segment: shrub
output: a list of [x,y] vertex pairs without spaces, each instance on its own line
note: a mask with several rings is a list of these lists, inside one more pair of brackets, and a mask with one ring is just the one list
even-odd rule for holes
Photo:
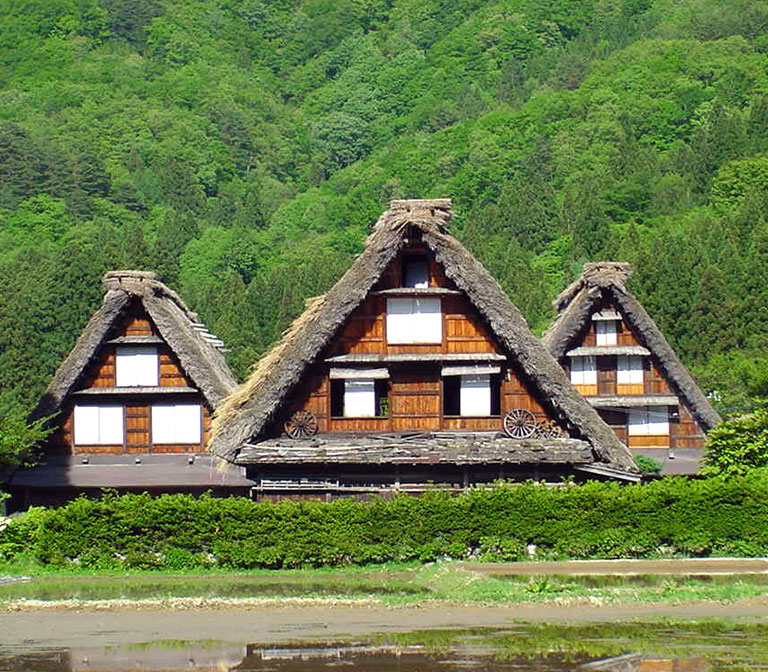
[[768,407],[764,407],[748,415],[724,422],[710,431],[705,449],[705,473],[711,474],[726,473],[746,473],[750,469],[768,467]]
[[58,509],[35,508],[13,519],[0,534],[0,553],[6,561],[23,555],[32,561],[53,566],[164,568],[179,569],[214,566],[237,568],[277,568],[477,557],[489,561],[513,561],[526,558],[529,545],[536,546],[536,558],[587,558],[652,557],[664,554],[704,555],[722,553],[737,555],[766,555],[768,547],[768,472],[754,471],[746,475],[695,480],[664,478],[638,485],[593,482],[550,488],[539,484],[504,485],[488,490],[472,490],[455,498],[437,490],[420,497],[407,496],[363,502],[343,499],[328,503],[316,501],[255,502],[244,498],[193,497],[188,495],[117,495],[109,493],[97,500],[79,498]]
[[662,467],[662,463],[653,458],[642,455],[636,455],[634,458],[640,472],[644,476],[651,476],[660,474]]

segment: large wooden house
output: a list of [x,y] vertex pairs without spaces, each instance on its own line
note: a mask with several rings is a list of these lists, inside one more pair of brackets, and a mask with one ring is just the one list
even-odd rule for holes
[[627,263],[611,262],[586,263],[582,276],[559,295],[554,304],[559,316],[543,336],[544,344],[565,369],[574,385],[633,453],[653,456],[663,463],[665,473],[693,473],[698,469],[706,432],[719,422],[720,418],[650,316],[625,285],[632,271]]
[[504,478],[536,478],[558,480],[567,475],[637,480],[637,468],[628,450],[572,385],[558,364],[531,332],[521,314],[482,265],[446,229],[451,217],[450,200],[395,200],[377,222],[361,256],[330,291],[311,302],[277,346],[263,358],[249,380],[216,411],[212,449],[216,455],[246,467],[260,497],[276,497],[304,492],[313,496],[417,491],[437,485],[460,488]]
[[38,467],[16,471],[9,485],[17,506],[64,501],[80,493],[97,492],[102,488],[114,488],[120,491],[175,491],[247,494],[252,483],[245,478],[243,470],[211,456],[207,449],[212,413],[236,385],[221,351],[223,343],[207,331],[176,293],[157,280],[153,272],[117,271],[105,274],[103,282],[107,291],[102,305],[92,317],[68,357],[58,369],[33,415],[52,418],[55,431],[44,448],[45,463]]

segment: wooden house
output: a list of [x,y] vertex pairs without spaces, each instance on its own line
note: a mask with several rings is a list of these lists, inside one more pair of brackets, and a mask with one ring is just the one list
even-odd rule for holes
[[559,295],[554,304],[559,316],[543,336],[544,344],[567,372],[573,384],[626,445],[636,453],[655,457],[664,463],[666,473],[694,473],[698,467],[706,432],[719,422],[720,418],[650,316],[625,285],[632,271],[628,264],[613,262],[586,263],[582,276]]
[[637,479],[637,468],[629,452],[570,383],[562,369],[530,331],[524,319],[491,275],[446,229],[451,219],[450,200],[395,200],[374,226],[361,255],[331,290],[312,301],[277,346],[262,359],[248,381],[233,393],[215,413],[212,449],[216,455],[246,467],[260,497],[339,495],[417,491],[439,485],[458,489],[503,478],[535,478],[559,480],[566,475]]
[[102,488],[114,488],[120,491],[205,491],[247,494],[251,483],[244,477],[243,470],[212,457],[208,450],[212,412],[237,385],[221,352],[224,343],[208,332],[177,294],[156,279],[153,273],[140,271],[116,271],[107,273],[103,280],[106,292],[102,305],[90,320],[68,357],[56,372],[32,417],[51,417],[56,429],[45,447],[45,463],[38,467],[16,471],[9,485],[17,506],[64,501],[82,492],[97,492]]

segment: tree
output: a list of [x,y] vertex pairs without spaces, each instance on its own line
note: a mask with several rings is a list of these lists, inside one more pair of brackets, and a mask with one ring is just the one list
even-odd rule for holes
[[50,435],[51,430],[45,427],[45,419],[41,419],[31,423],[27,422],[25,415],[21,409],[15,406],[8,408],[0,409],[0,483],[4,483],[15,468],[21,465],[33,465],[37,458],[35,451],[36,447]]
[[744,473],[755,468],[768,467],[768,407],[763,407],[748,415],[724,422],[710,431],[705,448],[705,473],[711,475],[720,473],[737,474]]

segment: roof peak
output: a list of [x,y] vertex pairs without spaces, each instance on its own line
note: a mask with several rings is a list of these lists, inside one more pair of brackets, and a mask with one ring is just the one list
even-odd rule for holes
[[628,262],[607,261],[600,261],[596,262],[589,262],[584,264],[582,277],[585,283],[594,286],[605,287],[611,285],[623,287],[631,275],[633,270],[631,266]]
[[394,199],[389,202],[389,211],[440,210],[450,213],[452,208],[452,200],[449,198],[440,198],[436,199]]
[[374,226],[374,231],[403,231],[409,226],[415,226],[424,231],[429,230],[444,233],[452,218],[452,201],[448,198],[440,199],[396,199],[390,201],[388,210],[384,212]]
[[558,314],[564,311],[585,288],[588,292],[592,288],[603,289],[614,287],[626,292],[625,284],[633,272],[631,266],[628,262],[606,261],[584,263],[582,274],[559,294],[553,302],[553,306]]
[[131,270],[113,270],[106,272],[102,279],[102,283],[107,290],[123,290],[135,294],[146,294],[150,288],[161,284],[157,278],[157,274],[151,271]]

